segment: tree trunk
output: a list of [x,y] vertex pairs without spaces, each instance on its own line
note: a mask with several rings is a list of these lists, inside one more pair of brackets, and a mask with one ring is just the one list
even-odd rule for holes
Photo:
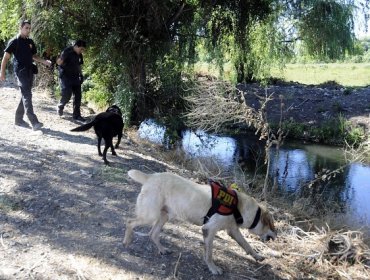
[[244,72],[244,63],[238,63],[240,64],[236,65],[237,77],[237,82],[240,83],[244,82],[245,73]]
[[139,59],[130,65],[129,70],[130,74],[129,75],[130,79],[129,81],[130,87],[134,94],[133,97],[133,107],[132,105],[130,124],[133,125],[137,125],[143,120],[145,116],[146,106],[146,72],[145,63],[144,59]]

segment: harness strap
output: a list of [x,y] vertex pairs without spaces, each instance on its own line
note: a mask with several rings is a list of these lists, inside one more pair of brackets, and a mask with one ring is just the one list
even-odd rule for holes
[[233,213],[235,219],[237,224],[242,224],[243,222],[243,218],[239,210],[237,209],[239,208],[235,208],[234,212]]
[[249,228],[250,229],[252,229],[256,227],[260,219],[261,213],[261,209],[259,206],[255,216],[254,220],[252,224]]
[[203,224],[206,224],[212,216],[212,215],[216,213],[216,212],[215,208],[211,206],[211,207],[204,218]]
[[215,193],[215,189],[212,186],[213,181],[211,180],[209,180],[209,184],[210,182],[212,197],[211,195],[212,204],[205,217],[204,218],[203,224],[206,224],[211,217],[216,213],[218,208],[220,205],[220,201],[218,200],[214,200]]

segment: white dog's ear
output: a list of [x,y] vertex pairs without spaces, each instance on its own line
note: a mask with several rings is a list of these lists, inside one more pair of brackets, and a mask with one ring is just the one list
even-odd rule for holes
[[274,220],[272,214],[267,211],[266,209],[263,209],[261,215],[261,222],[265,225],[269,227],[273,232],[276,232],[276,229],[274,224]]

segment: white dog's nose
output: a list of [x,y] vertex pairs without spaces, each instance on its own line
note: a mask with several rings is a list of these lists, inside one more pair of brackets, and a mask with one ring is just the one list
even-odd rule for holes
[[267,236],[266,238],[266,242],[267,242],[271,239],[273,240],[275,239],[271,236]]
[[275,240],[277,236],[276,233],[269,233],[265,235],[262,239],[264,242],[268,242],[270,240]]

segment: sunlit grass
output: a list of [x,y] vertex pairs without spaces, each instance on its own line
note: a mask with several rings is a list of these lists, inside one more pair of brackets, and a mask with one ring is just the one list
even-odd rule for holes
[[[349,87],[362,87],[370,85],[370,63],[330,63],[328,64],[287,64],[283,70],[275,68],[271,70],[272,77],[288,81],[298,82],[304,84],[310,84],[315,85],[324,83],[330,81],[334,81],[341,85]],[[204,75],[208,75],[220,78],[219,72],[217,66],[213,64],[204,62],[200,62],[195,65],[195,71],[200,74]],[[233,67],[230,62],[224,65],[224,74],[223,79],[235,81],[235,75]]]
[[281,71],[277,69],[273,69],[272,72],[273,77],[280,78],[284,80],[298,82],[304,84],[320,84],[329,81],[334,81],[344,86],[354,86],[354,87],[370,85],[370,63],[332,63],[330,64],[289,64]]
[[225,63],[223,67],[223,73],[222,77],[221,77],[220,72],[216,64],[204,62],[199,62],[194,65],[195,72],[199,74],[204,76],[208,75],[219,78],[222,78],[224,80],[234,81],[236,80],[233,66],[231,63]]

